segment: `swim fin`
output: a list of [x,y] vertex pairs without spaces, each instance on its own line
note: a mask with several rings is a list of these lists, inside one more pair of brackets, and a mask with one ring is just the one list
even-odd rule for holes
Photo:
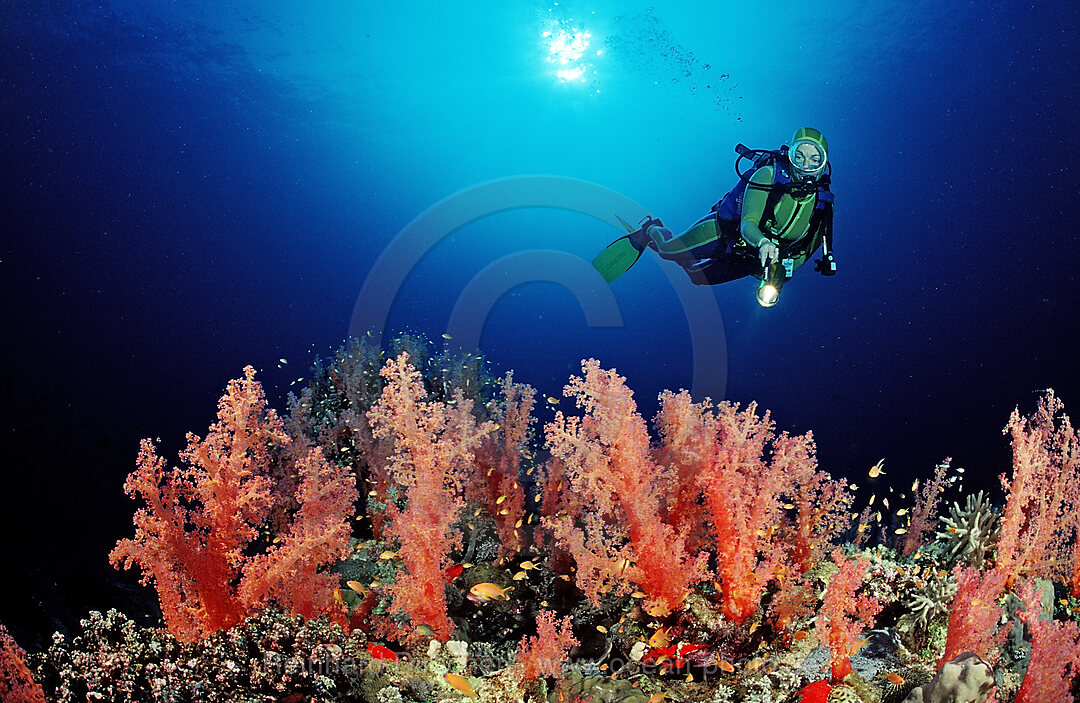
[[618,220],[630,234],[621,237],[610,244],[592,260],[593,267],[601,274],[605,281],[610,283],[619,277],[635,264],[645,247],[644,245],[639,246],[631,239],[637,230],[630,224],[617,215]]

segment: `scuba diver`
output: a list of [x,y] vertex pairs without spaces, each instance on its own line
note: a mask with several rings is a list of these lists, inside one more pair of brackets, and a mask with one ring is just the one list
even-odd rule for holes
[[[593,260],[593,265],[609,283],[624,273],[636,262],[646,247],[655,250],[662,258],[678,262],[696,285],[713,285],[752,275],[760,280],[756,296],[763,308],[775,305],[784,282],[821,247],[822,259],[816,259],[816,270],[827,276],[836,274],[832,248],[833,195],[829,189],[831,172],[827,141],[817,129],[805,127],[796,131],[789,145],[776,150],[752,150],[739,143],[735,168],[740,182],[714,206],[710,212],[677,237],[656,218],[645,216],[637,229],[619,218],[629,233],[613,242]],[[740,171],[740,162],[745,158],[752,163],[745,171]]]

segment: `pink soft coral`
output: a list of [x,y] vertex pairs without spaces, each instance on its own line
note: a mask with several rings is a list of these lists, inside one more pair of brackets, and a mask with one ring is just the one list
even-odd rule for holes
[[1012,436],[1013,468],[1011,476],[1001,475],[1000,479],[1007,496],[996,554],[996,564],[1008,574],[1008,584],[1026,575],[1056,578],[1073,587],[1075,595],[1080,595],[1080,512],[1075,508],[1080,501],[1080,442],[1068,416],[1063,413],[1064,405],[1052,390],[1048,390],[1031,417],[1023,417],[1015,409],[1005,430]]
[[537,634],[533,637],[523,637],[518,647],[517,658],[521,665],[523,678],[532,680],[544,676],[558,676],[561,672],[562,666],[567,660],[570,649],[579,644],[572,631],[572,622],[570,616],[558,620],[552,611],[542,610],[537,614]]
[[[693,535],[712,530],[722,591],[722,612],[738,624],[756,612],[768,581],[775,578],[783,593],[794,588],[789,604],[804,600],[796,576],[810,569],[846,525],[851,496],[844,486],[817,469],[812,436],[775,435],[768,411],[759,415],[753,402],[742,411],[735,403],[693,403],[686,392],[664,393],[656,424],[663,440],[659,454],[671,466],[677,479],[671,503],[679,512],[671,517]],[[796,512],[793,520],[784,513],[787,500]]]

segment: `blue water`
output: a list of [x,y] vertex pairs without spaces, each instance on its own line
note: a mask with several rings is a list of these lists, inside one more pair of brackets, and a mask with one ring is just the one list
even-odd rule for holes
[[[499,370],[555,396],[585,356],[626,374],[647,417],[661,388],[680,388],[769,408],[780,429],[815,432],[822,468],[860,482],[880,457],[898,489],[948,456],[965,468],[969,488],[995,488],[1010,455],[1000,431],[1013,407],[1033,409],[1038,388],[1055,387],[1069,409],[1080,407],[1075,260],[1078,133],[1078,3],[786,2],[772,4],[699,2],[422,3],[398,7],[344,1],[319,3],[6,0],[2,5],[3,228],[5,497],[0,532],[13,565],[0,613],[28,648],[50,627],[70,625],[84,607],[106,608],[118,596],[99,582],[110,545],[129,532],[132,507],[120,490],[142,437],[158,437],[172,457],[188,430],[204,432],[225,382],[252,363],[278,408],[317,354],[328,354],[366,319],[384,339],[403,329],[463,347],[475,342]],[[803,125],[817,126],[829,139],[836,204],[836,277],[801,269],[769,311],[755,304],[751,280],[698,290],[687,304],[683,273],[651,254],[607,288],[586,263],[619,233],[614,215],[635,221],[648,211],[679,231],[703,215],[734,183],[734,144],[775,149]],[[378,306],[357,309],[368,276],[394,247],[408,255],[393,287],[376,287]],[[561,37],[586,41],[581,56],[561,65],[551,47]],[[454,308],[481,281],[483,307]],[[595,192],[641,207],[614,213]],[[418,217],[430,242],[412,245]]]

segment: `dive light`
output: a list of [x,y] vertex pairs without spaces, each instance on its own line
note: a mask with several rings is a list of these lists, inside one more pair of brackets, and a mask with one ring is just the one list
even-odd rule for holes
[[778,301],[781,289],[786,278],[786,269],[783,263],[779,261],[772,261],[764,272],[764,276],[756,292],[756,299],[761,306],[767,308],[774,306]]

